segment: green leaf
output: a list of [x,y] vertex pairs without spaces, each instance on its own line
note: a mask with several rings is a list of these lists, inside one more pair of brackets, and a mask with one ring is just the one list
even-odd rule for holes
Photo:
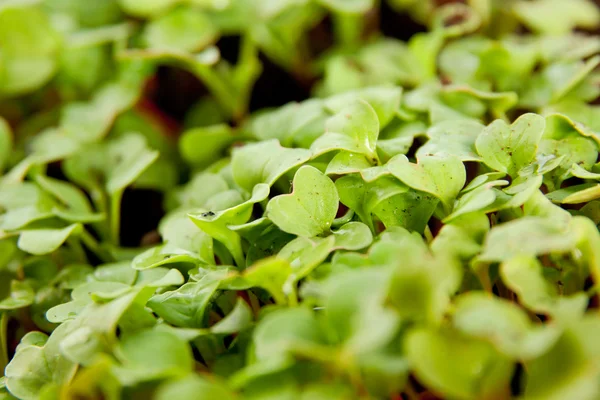
[[232,159],[232,171],[235,181],[240,187],[249,192],[258,184],[265,183],[270,186],[285,173],[307,161],[310,157],[310,151],[303,149],[290,149],[281,147],[277,140],[269,140],[258,143],[245,145],[241,148],[234,151]]
[[519,2],[515,4],[514,9],[517,16],[530,28],[537,32],[556,35],[568,33],[573,29],[577,27],[588,28],[596,28],[600,22],[600,13],[593,3],[586,0],[575,0],[567,5],[559,0],[537,0],[530,2]]
[[268,291],[273,297],[277,304],[286,304],[286,294],[284,290],[284,285],[288,278],[291,272],[291,267],[288,261],[277,257],[271,257],[259,261],[245,270],[242,276],[248,283],[251,287],[260,287]]
[[14,96],[24,94],[40,88],[52,78],[56,69],[56,57],[60,44],[60,36],[53,28],[46,14],[42,12],[38,7],[16,4],[4,6],[0,11],[0,44],[2,48],[3,58],[0,70],[0,95],[7,96]]
[[360,250],[372,244],[373,238],[371,231],[367,225],[359,222],[348,222],[342,226],[337,230],[333,231],[335,238],[335,247],[340,249],[349,250]]
[[64,357],[61,353],[59,347],[70,327],[67,323],[58,327],[49,338],[44,337],[31,341],[27,340],[40,334],[36,332],[30,333],[23,338],[14,357],[5,369],[6,386],[12,394],[22,399],[35,399],[39,397],[40,391],[48,384],[67,384],[73,377],[78,366]]
[[138,17],[149,17],[162,14],[163,12],[167,11],[170,7],[178,2],[178,0],[151,0],[147,1],[143,0],[117,0],[124,11]]
[[0,302],[0,310],[4,311],[17,309],[29,306],[34,302],[35,295],[34,290],[28,282],[24,282],[16,280],[12,280],[10,287],[10,297],[2,299]]
[[176,290],[170,291],[160,294],[155,295],[149,299],[147,304],[153,311],[167,322],[176,326],[183,327],[198,328],[203,327],[206,308],[218,287],[218,282],[206,284],[198,282],[186,283]]
[[419,159],[417,164],[411,164],[405,156],[400,155],[393,158],[388,164],[388,168],[393,175],[410,187],[417,190],[431,194],[441,200],[447,212],[451,210],[455,199],[465,184],[466,180],[466,172],[463,163],[457,158],[445,155],[441,156],[427,156]]
[[331,160],[327,166],[326,175],[342,175],[359,172],[364,169],[372,166],[364,155],[345,151],[339,151]]
[[37,229],[25,230],[21,233],[17,244],[20,249],[29,253],[39,255],[50,253],[54,251],[62,245],[66,241],[68,237],[77,232],[81,231],[82,227],[80,224],[73,224],[61,229]]
[[75,212],[84,213],[92,213],[93,211],[89,201],[81,190],[75,186],[69,183],[42,175],[37,175],[35,180],[43,189],[53,195],[67,207]]
[[[503,299],[498,298],[479,292],[471,292],[459,296],[456,300],[456,308],[452,317],[454,327],[467,335],[489,341],[502,354],[512,359],[525,360],[534,359],[542,355],[552,347],[562,333],[556,326],[536,327],[530,321],[526,313],[515,304]],[[503,332],[499,336],[497,332]]]
[[379,121],[379,125],[381,129],[387,126],[395,115],[400,106],[402,93],[401,87],[389,87],[384,86],[380,87],[370,87],[342,93],[325,99],[324,105],[334,113],[340,113],[353,105],[358,98],[368,103],[376,113]]
[[201,50],[216,41],[218,33],[209,17],[195,8],[180,7],[162,15],[148,24],[145,28],[143,35],[143,40],[148,47],[154,49],[164,49],[187,52],[193,52]]
[[497,120],[484,129],[477,139],[475,145],[485,164],[497,171],[504,172],[515,178],[518,172],[524,167],[534,160],[545,126],[545,120],[540,116],[533,114],[525,114],[519,118],[510,126],[503,121]]
[[507,393],[508,387],[513,370],[513,365],[508,360],[497,353],[491,345],[481,341],[471,340],[451,331],[436,331],[426,328],[417,328],[410,331],[405,340],[405,350],[417,378],[435,391],[452,397],[468,399],[483,398],[499,393]]
[[419,148],[416,154],[418,159],[431,155],[443,155],[447,154],[458,158],[462,161],[481,161],[481,157],[476,153],[475,146],[475,141],[485,127],[478,122],[465,119],[466,120],[454,120],[444,121],[430,127],[427,131],[427,136],[429,139],[424,145]]
[[157,158],[158,153],[149,149],[146,145],[145,141],[140,135],[131,134],[123,136],[110,144],[107,155],[109,164],[108,166],[106,187],[109,194],[117,193],[123,190],[139,177]]
[[596,184],[586,183],[587,184],[576,185],[561,189],[548,193],[547,197],[553,202],[561,204],[575,204],[586,203],[594,200],[600,198],[600,184]]
[[91,146],[67,159],[64,165],[65,172],[69,178],[85,187],[92,188],[99,183],[98,171],[104,176],[104,186],[109,194],[114,195],[121,192],[138,178],[158,157],[158,152],[150,150],[147,146],[145,138],[139,134],[130,133],[98,146]]
[[387,229],[394,226],[400,226],[412,231],[423,233],[428,222],[438,205],[439,200],[434,197],[423,192],[410,190],[399,194],[394,195],[380,202],[373,209],[373,214],[378,217]]
[[151,268],[171,263],[188,262],[195,264],[203,263],[208,264],[214,264],[213,243],[212,237],[201,230],[189,219],[186,212],[180,211],[164,217],[159,226],[159,231],[165,244],[148,250],[135,257],[132,262],[132,267],[139,270]]
[[101,87],[88,102],[75,102],[68,104],[61,110],[60,128],[65,137],[72,138],[79,142],[89,143],[96,142],[107,134],[118,115],[132,107],[140,96],[144,74],[136,71],[139,76],[132,77],[128,76],[108,83]]
[[357,100],[344,108],[326,122],[326,132],[311,145],[311,150],[314,156],[319,155],[336,150],[343,150],[363,154],[373,163],[377,163],[378,161],[376,150],[376,144],[380,129],[379,121],[375,110],[367,103],[361,100]]
[[592,399],[598,396],[598,389],[596,382],[595,362],[598,351],[590,333],[598,328],[598,319],[594,316],[589,316],[572,324],[550,350],[540,357],[526,364],[528,371],[528,377],[523,397],[528,399],[545,398],[553,400],[572,396],[583,399]]
[[561,321],[571,321],[582,316],[587,306],[587,296],[583,293],[578,293],[573,296],[565,297],[559,296],[556,288],[551,285],[543,276],[543,269],[539,262],[534,258],[529,256],[517,256],[506,261],[501,264],[500,273],[503,281],[510,289],[516,293],[520,301],[524,306],[537,313],[541,313],[551,315]]
[[221,211],[210,211],[194,214],[188,214],[193,223],[207,234],[223,244],[231,253],[235,260],[238,267],[243,267],[245,263],[241,243],[241,238],[239,234],[229,228],[231,226],[244,224],[251,218],[253,205],[268,198],[269,190],[268,184],[257,184],[254,188],[251,198],[240,204]]
[[319,0],[321,4],[335,11],[342,13],[363,13],[367,11],[373,7],[374,1],[372,0],[352,0],[348,1],[340,0]]
[[294,347],[304,344],[319,343],[323,341],[323,338],[318,321],[314,316],[313,312],[303,307],[282,309],[275,310],[264,317],[256,328],[253,333],[254,354],[257,361],[261,362],[273,358],[279,358],[288,355]]
[[530,216],[511,221],[493,228],[486,238],[483,252],[478,259],[489,262],[498,261],[506,261],[517,255],[531,255],[535,256],[545,254],[567,252],[575,247],[575,240],[570,229],[559,221],[555,221],[544,218]]
[[299,147],[309,147],[315,139],[323,133],[325,122],[329,116],[325,109],[321,100],[317,99],[313,99],[298,103],[293,102],[272,110],[264,110],[258,113],[252,115],[251,119],[244,128],[257,138],[264,141],[271,139],[279,139],[282,145],[288,147],[295,145]]
[[336,180],[335,184],[340,198],[340,202],[355,212],[360,217],[362,221],[374,231],[372,215],[375,209],[380,203],[393,196],[407,192],[408,188],[396,179],[389,177],[383,177],[367,183],[359,175],[348,175]]
[[595,162],[598,154],[598,145],[590,138],[584,137],[572,124],[572,122],[558,115],[551,115],[546,118],[547,122],[547,128],[543,138],[540,144],[539,152],[547,156],[551,155],[562,159],[558,167],[545,176],[545,180],[550,187],[559,187],[564,180],[570,177],[570,170],[575,163],[583,168],[590,169]]
[[169,400],[177,398],[181,399],[186,398],[194,398],[200,400],[209,400],[214,399],[231,400],[235,399],[234,394],[222,383],[209,380],[193,374],[180,379],[170,380],[162,384],[157,390],[154,396],[155,400]]
[[[344,344],[345,349],[355,354],[366,354],[387,344],[395,333],[399,323],[399,318],[392,310],[384,306],[385,288],[390,275],[388,271],[377,269],[361,269],[334,276],[328,280],[323,305],[330,332],[336,340]],[[378,326],[377,331],[372,330],[372,326]],[[355,294],[349,297],[348,293]]]
[[278,257],[285,259],[289,262],[292,269],[291,280],[295,282],[300,280],[306,277],[316,268],[323,263],[336,246],[336,236],[331,235],[325,238],[312,238],[298,237],[291,241],[280,250]]
[[293,184],[293,192],[288,195],[281,195],[274,198],[267,204],[267,216],[283,231],[301,236],[311,237],[321,235],[329,231],[337,212],[339,199],[337,191],[333,182],[314,167],[304,166],[295,173]]
[[118,352],[121,364],[113,369],[115,374],[122,383],[131,384],[143,381],[148,381],[173,377],[182,377],[193,370],[193,358],[191,350],[187,343],[171,333],[154,330],[145,330],[126,337],[121,341]]
[[221,124],[209,126],[193,128],[182,133],[179,142],[179,150],[185,161],[195,166],[204,167],[208,165],[212,162],[217,161],[227,147],[237,139],[229,125]]

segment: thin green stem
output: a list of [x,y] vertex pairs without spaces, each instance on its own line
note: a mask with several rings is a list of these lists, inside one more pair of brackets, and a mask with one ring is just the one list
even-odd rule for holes
[[110,237],[113,244],[117,246],[119,245],[120,227],[121,200],[122,199],[123,191],[119,191],[111,195],[110,218]]
[[362,14],[338,13],[333,14],[334,28],[334,32],[337,44],[347,48],[353,48],[359,44],[363,32],[365,15]]
[[4,376],[4,372],[5,368],[8,363],[8,353],[7,336],[6,338],[9,317],[7,312],[2,312],[0,318],[0,376]]
[[244,112],[240,108],[236,95],[221,75],[210,66],[200,65],[196,65],[192,70],[195,75],[204,83],[216,100],[232,117],[237,118],[241,117],[239,114]]
[[79,239],[72,236],[72,237],[68,238],[67,242],[69,246],[77,256],[79,260],[83,263],[87,263],[87,259],[86,254],[83,248]]
[[102,249],[96,239],[85,229],[83,229],[80,235],[80,239],[84,245],[104,262],[112,261],[112,257],[108,253]]

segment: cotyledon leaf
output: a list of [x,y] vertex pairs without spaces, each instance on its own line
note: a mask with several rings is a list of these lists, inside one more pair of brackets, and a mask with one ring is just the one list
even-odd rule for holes
[[292,194],[286,195],[281,195],[274,198],[267,204],[267,217],[273,221],[283,231],[301,236],[311,237],[320,235],[329,231],[338,210],[339,198],[335,185],[330,179],[315,168],[310,166],[304,166],[299,169],[294,177]]
[[248,144],[234,151],[232,158],[232,170],[233,176],[237,184],[245,190],[251,192],[255,185],[262,183],[273,185],[278,178],[291,169],[304,163],[310,158],[311,154],[307,149],[295,149],[285,148],[280,145],[278,140],[273,139],[253,144]]
[[388,162],[388,170],[397,178],[411,188],[431,194],[435,196],[441,200],[448,214],[452,208],[453,203],[466,181],[466,170],[461,160],[453,156],[442,155],[438,156],[426,156],[419,159],[417,164],[413,164],[403,155],[398,155]]

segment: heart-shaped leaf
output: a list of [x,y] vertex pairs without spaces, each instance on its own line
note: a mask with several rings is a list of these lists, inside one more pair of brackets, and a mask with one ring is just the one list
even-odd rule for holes
[[506,173],[513,177],[517,177],[518,171],[533,161],[537,152],[538,146],[544,132],[545,125],[545,119],[535,114],[525,114],[520,117],[510,126],[503,121],[497,120],[484,129],[482,133],[478,137],[475,144],[477,151],[482,158],[483,162],[495,170]]
[[282,230],[296,235],[309,237],[321,235],[329,231],[337,212],[339,199],[335,184],[327,177],[314,167],[304,166],[296,172],[293,182],[293,192],[288,195],[281,195],[274,198],[267,205],[267,216]]
[[400,155],[393,158],[388,164],[389,171],[400,180],[411,188],[428,193],[433,195],[441,200],[448,213],[452,208],[454,201],[466,182],[466,172],[463,163],[457,158],[445,155],[441,156],[429,156],[419,159],[417,164],[411,164],[405,156]]

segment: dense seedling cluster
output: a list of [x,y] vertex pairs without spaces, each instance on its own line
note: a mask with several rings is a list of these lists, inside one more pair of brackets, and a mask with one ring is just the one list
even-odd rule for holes
[[[600,314],[597,289],[600,282],[600,71],[600,8],[588,0],[474,0],[458,2],[423,0],[0,0],[0,231],[0,399],[198,399],[203,400],[504,399],[598,399],[600,395]],[[268,63],[311,92],[311,98],[255,112],[250,103],[269,104],[252,90],[258,80],[267,82],[275,76],[262,70]],[[177,102],[192,81],[203,95],[175,122],[155,105]],[[406,41],[381,33],[379,22],[392,19],[424,28]],[[158,227],[144,213],[136,220],[127,217],[148,205],[158,192],[164,202]],[[130,225],[147,226],[144,238],[130,236]],[[175,88],[156,100],[156,86]]]

